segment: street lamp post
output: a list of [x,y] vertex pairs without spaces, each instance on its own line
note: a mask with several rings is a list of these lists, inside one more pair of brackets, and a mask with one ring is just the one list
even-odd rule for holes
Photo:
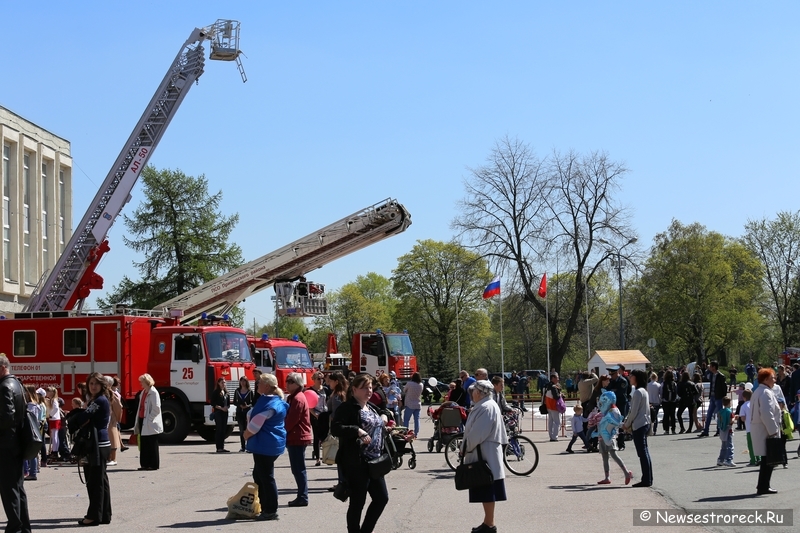
[[623,315],[623,286],[622,273],[623,267],[621,251],[625,246],[636,243],[638,238],[631,238],[622,247],[615,247],[609,242],[602,239],[598,239],[598,242],[602,243],[612,248],[616,256],[616,265],[612,264],[612,268],[616,267],[618,275],[619,307],[619,325],[620,347],[621,350],[625,350],[624,324]]

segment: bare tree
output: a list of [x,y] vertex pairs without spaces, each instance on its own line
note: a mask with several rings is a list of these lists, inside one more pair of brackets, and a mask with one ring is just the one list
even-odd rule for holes
[[514,285],[541,316],[545,317],[545,302],[536,295],[542,274],[548,270],[569,271],[573,277],[572,301],[549,310],[548,326],[551,342],[551,363],[559,370],[581,315],[586,281],[591,280],[605,260],[626,253],[625,247],[634,241],[627,211],[614,201],[614,194],[627,170],[623,164],[611,161],[605,153],[595,152],[585,155],[570,152],[563,154],[555,152],[548,158],[538,158],[526,143],[506,137],[497,142],[484,166],[470,170],[470,176],[464,183],[466,195],[459,203],[460,216],[453,221],[454,229],[499,272],[511,278]]
[[760,259],[764,269],[764,283],[769,292],[770,300],[766,311],[779,326],[781,331],[781,339],[784,347],[790,346],[798,340],[793,322],[797,319],[792,311],[793,301],[797,299],[797,289],[798,255],[800,251],[800,211],[794,213],[786,212],[779,212],[775,220],[748,220],[745,226],[744,244]]

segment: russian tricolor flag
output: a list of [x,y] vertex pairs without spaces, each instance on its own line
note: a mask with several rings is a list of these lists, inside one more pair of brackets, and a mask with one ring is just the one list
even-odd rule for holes
[[487,299],[500,294],[501,293],[500,282],[500,276],[496,276],[487,286],[484,291],[483,295],[483,299]]

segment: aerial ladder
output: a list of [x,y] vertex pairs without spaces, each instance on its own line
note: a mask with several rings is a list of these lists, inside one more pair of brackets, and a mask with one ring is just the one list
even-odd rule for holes
[[72,310],[77,303],[79,310],[92,289],[102,289],[104,279],[94,271],[108,249],[107,233],[124,206],[131,198],[130,194],[141,172],[144,168],[190,88],[203,74],[205,55],[202,43],[207,40],[210,44],[210,60],[235,61],[243,81],[247,81],[240,58],[239,41],[240,22],[220,19],[210,26],[194,29],[180,50],[88,209],[54,268],[40,280],[25,308],[25,312],[46,312]]
[[328,313],[323,285],[307,281],[304,276],[309,272],[337,259],[404,231],[411,223],[410,213],[397,201],[390,198],[365,208],[321,229],[182,294],[157,306],[166,315],[180,318],[181,323],[185,324],[207,316],[224,314],[249,296],[271,286],[275,286],[277,311],[279,315],[301,317],[322,316]]

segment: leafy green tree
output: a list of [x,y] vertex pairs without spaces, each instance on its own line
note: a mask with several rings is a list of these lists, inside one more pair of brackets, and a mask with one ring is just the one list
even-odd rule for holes
[[759,308],[762,295],[762,267],[756,256],[738,241],[708,230],[699,224],[684,225],[674,220],[667,231],[658,235],[641,277],[630,292],[640,328],[657,339],[657,350],[672,357],[668,364],[680,364],[689,360],[706,361],[717,358],[721,365],[727,365],[728,350],[751,346],[764,324]]
[[[509,273],[508,279],[541,318],[546,318],[551,341],[551,363],[557,370],[570,349],[573,336],[578,329],[585,298],[585,287],[602,268],[603,263],[611,257],[620,257],[627,246],[635,242],[627,210],[615,201],[615,193],[627,171],[623,164],[611,160],[604,152],[594,152],[584,155],[571,152],[566,154],[554,153],[548,158],[538,158],[529,146],[518,140],[505,138],[497,142],[485,165],[471,170],[469,179],[465,181],[466,196],[459,204],[460,215],[452,222],[457,231],[470,242],[470,247],[490,262],[497,272]],[[572,272],[571,289],[565,292],[570,298],[546,311],[545,302],[536,295],[543,272],[563,271]]]
[[126,246],[146,256],[143,261],[133,263],[142,277],[136,282],[126,276],[103,298],[97,299],[101,308],[119,303],[142,309],[152,309],[164,302],[219,276],[243,263],[240,246],[227,242],[238,220],[238,215],[225,216],[218,210],[222,197],[221,191],[213,195],[208,194],[208,183],[204,176],[196,177],[188,176],[179,170],[157,170],[149,165],[144,169],[140,178],[143,185],[144,200],[130,217],[124,215],[124,223],[132,238],[123,237]]
[[478,347],[484,343],[488,322],[482,298],[483,289],[491,279],[486,263],[478,254],[469,251],[457,244],[431,240],[419,240],[410,252],[399,258],[397,267],[393,272],[394,293],[398,299],[394,319],[395,324],[409,331],[413,341],[421,372],[451,372],[452,366],[443,364],[447,359],[456,365],[458,359],[459,328],[461,341],[462,367],[473,369],[484,364],[479,358]]
[[780,330],[782,347],[794,346],[800,338],[798,327],[800,323],[800,315],[791,311],[798,306],[798,269],[800,269],[800,211],[792,213],[783,211],[778,213],[775,219],[748,220],[742,240],[749,250],[758,257],[763,266],[763,282],[769,296],[766,302],[765,312]]

